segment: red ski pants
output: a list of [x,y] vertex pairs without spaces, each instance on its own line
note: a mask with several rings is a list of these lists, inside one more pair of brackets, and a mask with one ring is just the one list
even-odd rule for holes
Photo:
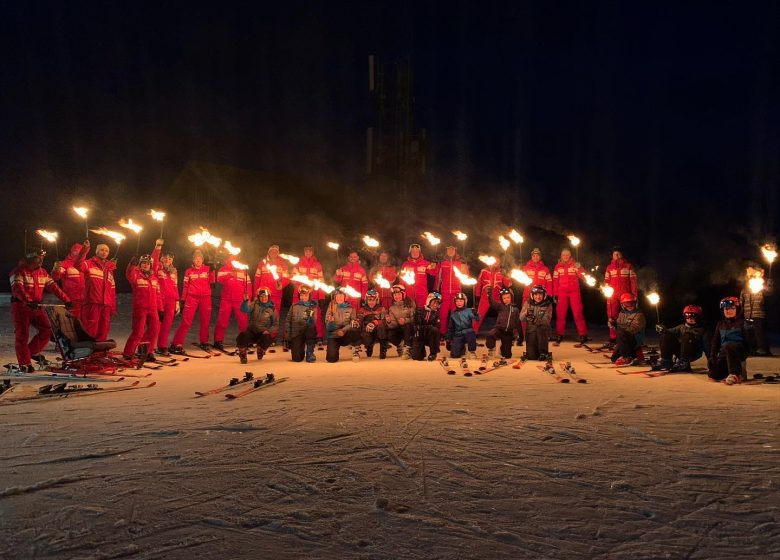
[[166,349],[168,346],[169,337],[175,314],[176,300],[172,300],[170,301],[164,302],[163,318],[160,327],[157,342],[157,348]]
[[454,308],[454,301],[453,299],[455,295],[454,293],[442,293],[442,301],[440,309],[440,319],[441,317],[440,331],[442,335],[446,333],[448,329],[448,321],[449,315]]
[[82,325],[88,334],[89,334],[98,341],[103,341],[107,340],[110,329],[112,306],[93,303],[84,303],[82,310],[82,318],[81,316]]
[[197,311],[199,316],[199,342],[203,344],[207,344],[209,340],[209,331],[212,306],[211,295],[192,296],[188,295],[185,301],[182,313],[182,321],[175,334],[173,340],[173,345],[178,346],[183,346],[185,338],[191,327]]
[[[491,306],[488,296],[487,291],[483,289],[483,294],[479,301],[478,308],[479,320],[473,323],[474,332],[478,334],[487,313]],[[495,302],[498,297],[498,287],[493,287],[492,297]]]
[[[615,297],[610,298],[606,300],[607,318],[612,318],[617,319],[620,311],[620,307],[619,300],[617,296],[617,292],[615,292]],[[610,340],[615,341],[617,338],[617,332],[614,328],[610,327],[609,330],[609,336]]]
[[214,332],[214,342],[224,342],[225,332],[228,326],[231,314],[235,314],[238,325],[238,331],[242,332],[247,329],[248,321],[248,315],[240,310],[241,305],[241,301],[232,301],[221,299],[219,307],[217,319]]
[[75,300],[71,300],[72,308],[68,311],[75,317],[80,320],[82,319],[83,301]]
[[[30,309],[26,304],[18,302],[12,302],[12,316],[15,332],[15,350],[19,366],[25,366],[31,364],[31,356],[38,354],[45,348],[49,341],[52,333],[45,312],[41,309]],[[37,330],[37,334],[30,340],[30,326]]]
[[139,343],[142,342],[148,343],[147,353],[153,352],[154,347],[154,343],[158,336],[160,325],[157,309],[133,308],[132,313],[132,330],[123,351],[123,356],[133,356]]
[[558,303],[556,309],[556,335],[561,336],[565,335],[566,319],[569,306],[571,306],[572,313],[575,323],[577,332],[581,336],[587,336],[587,327],[583,313],[583,308],[580,290],[570,292],[566,291],[561,291],[558,295]]

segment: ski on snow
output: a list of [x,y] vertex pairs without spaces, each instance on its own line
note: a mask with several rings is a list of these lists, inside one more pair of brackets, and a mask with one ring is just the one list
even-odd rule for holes
[[226,393],[225,398],[229,400],[234,400],[269,386],[285,382],[288,378],[287,377],[276,379],[273,373],[267,373],[265,378],[255,379],[251,387],[249,387],[237,393]]
[[79,385],[70,385],[63,383],[41,386],[35,394],[21,395],[16,399],[12,394],[8,398],[0,397],[0,403],[11,403],[44,399],[49,398],[58,398],[83,396],[112,393],[120,392],[130,390],[150,388],[156,385],[155,381],[142,386],[140,381],[136,381],[130,384],[118,387],[100,387],[95,384]]
[[195,393],[197,397],[202,397],[223,392],[244,384],[255,381],[252,372],[245,372],[243,379],[236,378],[232,378],[227,385],[203,391],[196,391]]
[[536,367],[545,373],[550,374],[557,382],[567,384],[570,382],[569,378],[566,378],[557,373],[552,363],[549,362],[543,366],[538,366]]

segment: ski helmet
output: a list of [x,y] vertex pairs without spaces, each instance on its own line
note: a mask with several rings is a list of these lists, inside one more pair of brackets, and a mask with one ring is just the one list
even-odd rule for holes
[[152,259],[150,255],[149,254],[145,254],[139,257],[139,265],[145,263],[149,264],[150,266],[152,263]]
[[697,305],[687,305],[683,310],[683,314],[686,318],[689,315],[694,315],[698,319],[703,315],[703,311],[701,307]]
[[531,288],[530,292],[532,296],[537,294],[541,294],[545,299],[547,294],[546,289],[541,285],[535,285]]
[[430,305],[434,300],[439,302],[441,305],[442,298],[441,294],[438,292],[434,291],[434,292],[429,293],[426,298],[426,307],[430,307]]
[[514,295],[513,291],[507,287],[502,287],[499,291],[499,297],[502,298],[503,296],[508,294],[513,299]]
[[733,296],[728,297],[724,298],[720,301],[720,308],[721,310],[734,308],[739,309],[740,305],[740,302],[738,298]]
[[392,285],[392,291],[395,292],[400,292],[405,294],[406,290],[406,289],[405,285],[401,284],[396,284]]
[[463,300],[466,305],[468,303],[468,299],[466,294],[462,292],[458,292],[460,293],[456,293],[453,299],[453,302],[457,300]]
[[299,294],[307,293],[311,293],[311,288],[305,284],[301,284],[298,286],[298,290],[297,290]]
[[531,252],[531,255],[537,254],[541,256],[541,252],[539,248],[533,248]]
[[623,293],[620,297],[619,301],[621,306],[624,306],[629,304],[632,303],[635,305],[637,300],[631,293]]
[[259,299],[262,295],[266,295],[270,298],[271,293],[269,289],[266,287],[262,286],[260,287],[259,287],[256,293],[257,298]]
[[37,259],[43,259],[46,255],[46,251],[41,249],[29,252],[25,256],[25,260],[29,263],[31,263]]
[[379,297],[378,293],[375,289],[371,289],[366,292],[365,299],[366,304],[370,298],[373,299],[377,301],[379,300]]

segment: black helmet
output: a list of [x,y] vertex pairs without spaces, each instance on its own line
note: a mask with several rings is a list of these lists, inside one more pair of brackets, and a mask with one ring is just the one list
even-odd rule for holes
[[535,285],[531,288],[530,292],[532,296],[537,294],[541,294],[542,296],[546,298],[547,294],[546,289],[541,285]]
[[510,295],[513,299],[514,295],[514,294],[512,290],[507,287],[502,287],[499,291],[499,297],[502,298],[504,294],[505,295],[507,294]]

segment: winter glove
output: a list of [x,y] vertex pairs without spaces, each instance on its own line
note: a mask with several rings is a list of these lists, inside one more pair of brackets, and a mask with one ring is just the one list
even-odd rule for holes
[[357,328],[360,326],[359,321],[358,321],[354,319],[351,321],[351,325],[353,328]]
[[374,323],[370,323],[365,327],[366,332],[371,333],[374,331],[375,327]]
[[66,310],[71,310],[73,307],[73,303],[70,301],[64,303],[64,306]]
[[655,329],[659,334],[664,332],[666,331],[666,327],[663,325],[659,323],[660,324],[656,324]]

